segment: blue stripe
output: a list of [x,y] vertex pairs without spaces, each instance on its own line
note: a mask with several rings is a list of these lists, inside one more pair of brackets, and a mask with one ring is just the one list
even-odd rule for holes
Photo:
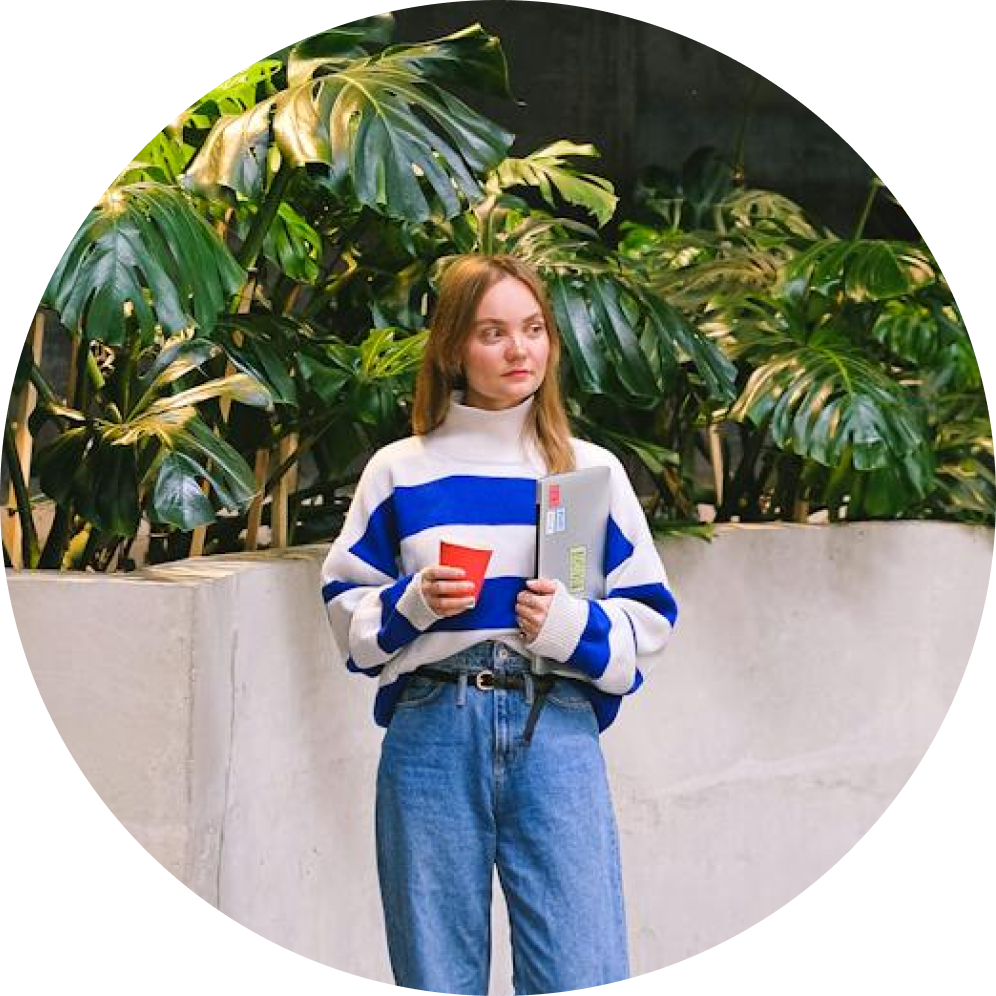
[[397,578],[399,573],[396,561],[396,552],[399,547],[399,541],[394,499],[390,496],[379,504],[369,518],[365,531],[358,541],[350,548],[350,552],[387,576]]
[[634,549],[633,545],[628,539],[610,514],[607,526],[603,559],[604,575],[608,576],[631,556]]
[[666,618],[673,628],[676,622],[678,612],[676,602],[672,594],[666,586],[661,583],[650,584],[613,589],[608,593],[607,598],[625,598],[638,601],[653,609]]
[[603,732],[616,719],[621,703],[621,696],[616,695],[602,691],[593,685],[583,684],[582,687],[591,702],[598,724],[599,733]]
[[[460,632],[496,629],[518,629],[515,608],[517,596],[526,588],[526,578],[514,576],[485,579],[481,595],[474,608],[436,621],[425,632]],[[420,633],[401,612],[396,610],[397,603],[412,577],[405,576],[381,594],[383,623],[377,637],[378,644],[385,653],[391,653],[411,643]]]
[[397,531],[401,540],[432,527],[443,525],[517,525],[536,526],[536,480],[526,478],[484,477],[456,475],[416,485],[396,487],[394,493]]
[[412,575],[406,575],[380,593],[380,599],[382,607],[381,614],[382,624],[377,635],[378,646],[387,654],[391,654],[414,641],[420,632],[395,606],[408,587],[412,579]]
[[635,674],[633,682],[625,694],[628,695],[633,693],[641,687],[644,679],[642,673],[638,667],[635,670]]
[[361,586],[361,584],[352,582],[348,582],[333,580],[324,585],[322,589],[322,595],[325,603],[330,602],[340,595],[348,591]]
[[411,677],[411,672],[406,672],[398,677],[394,682],[379,687],[374,699],[374,719],[376,724],[382,727],[388,727],[397,702]]
[[362,674],[373,677],[379,676],[385,665],[377,665],[367,668],[360,667],[353,659],[350,655],[346,662],[346,667],[349,672]]
[[516,596],[526,587],[526,578],[510,576],[485,579],[481,595],[475,607],[455,615],[438,620],[429,629],[433,632],[457,632],[482,629],[518,629],[515,611]]
[[601,677],[610,660],[609,644],[609,633],[611,629],[611,620],[596,600],[588,600],[588,620],[577,646],[565,663],[578,668],[594,679]]

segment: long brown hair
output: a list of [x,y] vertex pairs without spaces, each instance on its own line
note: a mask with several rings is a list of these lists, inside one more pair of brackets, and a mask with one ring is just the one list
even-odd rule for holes
[[542,280],[530,266],[511,256],[474,254],[456,257],[446,268],[441,279],[437,302],[430,323],[430,331],[416,383],[413,413],[413,428],[416,435],[430,432],[443,422],[449,408],[451,392],[466,385],[461,368],[466,345],[480,300],[492,286],[508,276],[518,280],[529,288],[539,304],[549,337],[549,354],[545,377],[536,392],[526,423],[526,432],[531,432],[546,462],[549,474],[575,469],[574,453],[570,443],[570,429],[560,389],[559,372],[561,340]]

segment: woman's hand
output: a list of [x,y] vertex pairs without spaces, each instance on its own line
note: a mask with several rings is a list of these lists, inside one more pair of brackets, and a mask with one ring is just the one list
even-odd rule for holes
[[527,642],[534,642],[546,620],[557,587],[551,579],[539,578],[526,581],[528,590],[521,591],[517,597],[515,611],[520,631]]
[[421,592],[427,604],[438,615],[446,617],[454,616],[471,608],[476,604],[473,594],[475,586],[472,581],[465,581],[466,573],[463,568],[441,565],[426,567],[421,573]]

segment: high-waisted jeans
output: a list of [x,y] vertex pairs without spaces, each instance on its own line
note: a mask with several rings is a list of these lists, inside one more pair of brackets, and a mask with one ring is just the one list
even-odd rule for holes
[[[491,938],[490,921],[493,870],[496,865],[509,914],[515,994],[553,993],[610,983],[628,978],[628,958],[617,832],[594,712],[577,683],[559,679],[550,691],[529,745],[521,741],[531,703],[523,690],[478,690],[472,680],[466,685],[437,682],[414,673],[386,730],[377,779],[376,824],[378,867],[391,965],[397,985],[429,991],[484,996],[488,989]],[[503,645],[487,641],[433,665],[454,672],[486,669],[507,673],[528,671],[528,661]]]

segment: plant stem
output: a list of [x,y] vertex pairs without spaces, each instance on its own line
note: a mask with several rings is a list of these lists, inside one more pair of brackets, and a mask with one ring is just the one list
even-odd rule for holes
[[868,195],[852,239],[856,241],[863,237],[865,227],[870,215],[873,204],[879,190],[883,185],[880,179],[876,176],[873,176]]
[[741,437],[743,450],[741,460],[724,498],[721,509],[717,511],[717,520],[728,520],[739,508],[742,499],[746,497],[748,490],[752,487],[755,477],[753,470],[764,442],[768,429],[767,422],[761,425],[755,426],[753,432],[749,432],[744,424],[740,424]]
[[44,376],[38,365],[32,362],[29,368],[29,380],[35,388],[42,405],[46,405],[54,403],[58,403],[59,400],[52,387]]
[[244,269],[248,270],[252,268],[261,249],[266,235],[283,199],[294,170],[285,159],[281,164],[252,223],[245,241],[236,256],[237,260]]
[[764,78],[757,74],[749,90],[743,112],[740,119],[737,136],[735,140],[733,161],[734,181],[738,186],[744,186],[746,181],[745,160],[745,148],[747,127],[757,95]]
[[70,528],[72,521],[72,508],[56,505],[53,521],[37,564],[39,569],[59,569],[65,556],[70,538]]
[[20,463],[11,437],[10,422],[5,422],[3,437],[3,454],[15,495],[18,516],[21,525],[22,539],[22,567],[29,568],[35,566],[37,559],[37,536],[34,525],[29,494]]

